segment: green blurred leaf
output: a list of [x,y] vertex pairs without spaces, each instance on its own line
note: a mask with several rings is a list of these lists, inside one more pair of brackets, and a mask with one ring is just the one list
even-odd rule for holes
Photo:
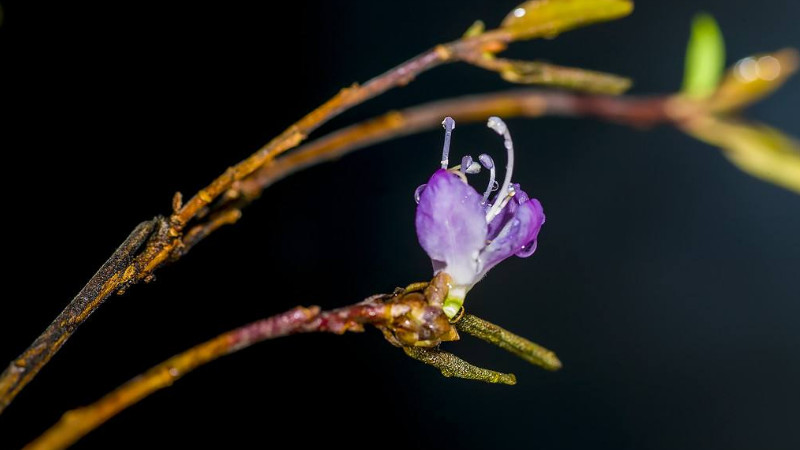
[[721,148],[728,159],[742,170],[752,175],[800,194],[800,142],[773,128],[760,124],[748,123],[732,119],[722,119],[711,116],[704,116],[685,125],[685,131],[703,141]]
[[695,16],[692,23],[691,32],[686,54],[685,69],[682,92],[691,98],[707,98],[715,92],[725,67],[725,46],[722,34],[713,16],[705,13],[700,13]]
[[773,53],[750,56],[739,61],[730,69],[716,92],[708,101],[710,110],[717,113],[728,113],[737,111],[765,97],[783,85],[787,79],[797,71],[800,60],[797,50],[793,49],[784,49]]
[[622,93],[629,89],[632,83],[630,79],[611,74],[575,68],[554,65],[537,61],[503,60],[496,60],[498,66],[496,70],[507,81],[519,84],[532,84],[559,87],[591,93],[617,95]]
[[533,0],[521,4],[510,13],[502,23],[501,28],[511,33],[514,40],[520,40],[544,37],[553,37],[562,32],[593,23],[610,20],[626,16],[633,11],[633,0]]
[[485,26],[484,22],[480,20],[476,20],[467,30],[462,37],[465,38],[470,38],[481,35],[485,30]]

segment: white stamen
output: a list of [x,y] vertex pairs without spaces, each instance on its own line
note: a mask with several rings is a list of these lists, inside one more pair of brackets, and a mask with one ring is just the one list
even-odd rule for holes
[[447,169],[449,162],[449,153],[451,136],[452,132],[455,127],[455,122],[453,118],[448,116],[443,120],[442,124],[445,130],[445,139],[443,147],[441,163],[441,169]]
[[497,201],[490,209],[487,213],[486,219],[487,223],[490,223],[505,207],[508,203],[516,194],[516,192],[512,186],[508,192],[506,196],[502,199]]
[[481,204],[485,206],[492,191],[496,183],[495,179],[496,171],[494,163],[492,159],[488,154],[482,154],[479,156],[479,160],[484,167],[490,171],[490,177],[488,185],[484,193],[483,198]]
[[460,164],[459,168],[462,174],[476,174],[480,172],[481,166],[479,163],[474,161],[470,155],[467,155],[462,158],[461,166]]
[[477,162],[473,161],[467,169],[466,172],[468,174],[475,174],[479,173],[481,169],[481,165]]
[[471,166],[473,162],[473,158],[469,155],[465,155],[467,156],[462,157],[462,161],[460,166],[460,170],[462,174],[465,174],[470,166]]
[[488,155],[486,154],[483,154],[479,155],[479,160],[484,167],[488,169],[494,169],[494,162],[492,158]]
[[488,223],[498,214],[507,203],[510,198],[514,195],[514,191],[510,184],[513,172],[514,160],[514,153],[513,142],[507,127],[503,120],[498,117],[494,116],[488,119],[487,126],[493,130],[504,138],[504,147],[506,148],[508,161],[507,160],[506,172],[503,184],[497,197],[504,196],[503,200],[496,202],[487,212],[486,219]]

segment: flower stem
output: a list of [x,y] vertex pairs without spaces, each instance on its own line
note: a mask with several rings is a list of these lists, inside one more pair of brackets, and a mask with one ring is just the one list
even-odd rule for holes
[[454,297],[448,295],[444,302],[444,304],[442,308],[448,318],[452,319],[457,316],[463,305],[464,301],[464,297]]

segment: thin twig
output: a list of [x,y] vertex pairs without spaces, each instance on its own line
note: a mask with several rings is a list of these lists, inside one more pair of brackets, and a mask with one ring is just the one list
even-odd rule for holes
[[[142,280],[150,281],[154,271],[166,262],[174,261],[185,253],[183,230],[188,223],[204,213],[209,205],[230,189],[234,183],[243,179],[280,154],[298,145],[315,129],[337,115],[392,88],[408,84],[419,74],[444,63],[473,59],[475,54],[492,49],[499,50],[514,39],[508,32],[496,30],[438,46],[369,81],[362,86],[354,85],[341,91],[335,96],[288,128],[277,137],[246,159],[231,167],[182,205],[177,195],[173,205],[175,209],[166,226],[148,240],[145,250],[130,264],[121,266],[111,273],[98,292],[93,287],[97,280],[93,279],[84,287],[95,295],[86,297],[79,294],[44,333],[0,375],[0,414],[10,404],[18,393],[26,386],[61,347],[68,338],[108,296]],[[233,216],[225,215],[226,220],[213,221],[191,236],[188,247],[223,224],[232,222]]]
[[171,358],[126,383],[91,405],[65,413],[59,421],[38,438],[28,445],[26,449],[51,450],[66,448],[120,412],[151,394],[170,385],[190,371],[220,357],[248,347],[259,342],[295,333],[326,332],[342,334],[348,331],[363,331],[366,324],[373,325],[381,331],[388,342],[403,349],[408,356],[435,367],[445,376],[485,382],[512,385],[516,383],[516,376],[475,366],[456,356],[439,349],[441,342],[459,340],[456,327],[513,353],[531,363],[540,365],[539,356],[549,354],[552,361],[558,361],[552,352],[484,320],[464,313],[454,325],[448,319],[441,308],[451,280],[448,274],[439,273],[429,282],[415,283],[388,295],[374,295],[360,303],[321,313],[319,307],[299,308],[229,331]]
[[[176,243],[171,237],[175,232],[161,220],[160,231],[151,238],[146,250],[131,263],[119,264],[100,283],[95,277],[30,348],[11,364],[0,378],[0,413],[54,354],[71,334],[109,295],[143,278],[147,279],[157,267],[168,259],[177,260],[201,240],[223,225],[235,223],[241,215],[241,208],[258,197],[263,190],[276,181],[307,167],[338,158],[346,154],[374,143],[422,131],[437,126],[443,116],[451,114],[458,120],[468,122],[482,120],[491,115],[510,117],[518,116],[534,118],[546,115],[571,116],[589,116],[636,126],[650,126],[672,120],[668,113],[668,97],[638,98],[580,95],[566,92],[549,92],[528,89],[472,96],[436,102],[385,115],[322,137],[290,154],[278,159],[230,187],[224,198],[237,200],[208,215],[208,219],[190,228]],[[176,200],[177,211],[181,211],[180,202]],[[68,324],[69,330],[58,330]],[[66,315],[70,321],[60,320]],[[85,295],[87,290],[94,295]],[[103,289],[95,289],[102,284]]]
[[25,448],[32,449],[58,449],[68,447],[121,411],[153,393],[170,385],[187,373],[202,365],[218,358],[267,339],[274,339],[300,330],[319,315],[319,307],[305,308],[299,307],[284,313],[252,323],[243,327],[230,331],[167,360],[128,382],[91,405],[65,413],[59,422]]
[[17,394],[64,343],[84,320],[102,304],[103,300],[112,292],[125,284],[130,278],[127,271],[137,252],[163,219],[157,218],[138,225],[72,301],[22,355],[10,363],[0,379],[0,412],[4,409]]
[[426,52],[367,82],[362,87],[356,84],[341,91],[335,96],[291,126],[248,158],[231,168],[194,196],[178,211],[171,218],[172,225],[178,232],[204,208],[229,189],[234,182],[244,178],[272,159],[285,151],[295,147],[317,128],[339,114],[357,105],[375,97],[393,88],[408,84],[418,75],[441,64],[458,61],[471,61],[488,48],[503,47],[514,39],[509,33],[501,30],[496,30],[472,37],[437,46]]
[[229,198],[245,198],[245,203],[257,198],[266,187],[294,173],[314,165],[338,159],[349,153],[377,143],[438,127],[443,117],[449,115],[461,123],[481,121],[490,116],[538,118],[543,116],[590,117],[636,127],[648,127],[675,121],[669,107],[671,98],[667,96],[655,97],[622,97],[583,95],[567,92],[553,92],[531,89],[519,90],[468,96],[429,103],[399,111],[394,111],[321,137],[270,163],[236,185]]
[[[151,394],[167,387],[189,372],[220,357],[243,349],[263,341],[296,333],[327,332],[342,334],[348,331],[363,331],[366,324],[374,325],[381,330],[388,341],[404,348],[409,355],[438,368],[446,375],[493,383],[515,384],[514,376],[477,367],[435,347],[443,340],[457,339],[457,335],[441,310],[440,297],[445,294],[449,276],[443,274],[436,277],[425,292],[400,290],[390,295],[375,295],[360,303],[329,311],[320,312],[320,307],[299,307],[278,315],[255,322],[222,334],[173,357],[161,363],[109,393],[93,404],[65,413],[59,421],[38,438],[29,444],[26,449],[50,450],[66,448],[120,412]],[[411,349],[400,344],[400,340],[412,337]],[[431,347],[424,350],[421,346]]]

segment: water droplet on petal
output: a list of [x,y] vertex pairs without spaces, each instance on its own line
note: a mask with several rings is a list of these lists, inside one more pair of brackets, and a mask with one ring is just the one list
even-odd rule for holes
[[416,203],[419,204],[421,195],[425,188],[426,188],[427,184],[423,184],[416,188],[416,189],[414,193],[414,198]]
[[531,256],[535,251],[537,247],[537,242],[535,239],[534,241],[521,247],[521,248],[516,254],[516,256],[524,258]]

